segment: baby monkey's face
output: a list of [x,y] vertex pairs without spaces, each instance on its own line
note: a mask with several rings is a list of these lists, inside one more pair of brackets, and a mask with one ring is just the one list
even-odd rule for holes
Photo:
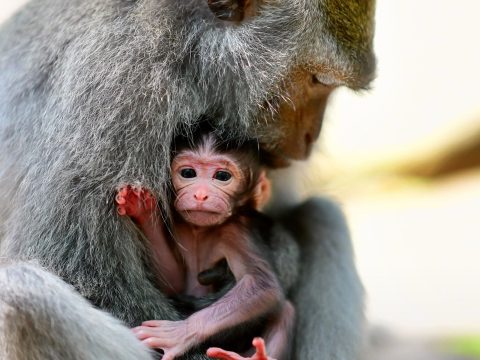
[[218,153],[206,146],[199,149],[181,151],[174,159],[172,163],[172,180],[176,195],[174,203],[174,207],[186,222],[199,226],[212,226],[221,224],[227,220],[231,215],[240,195],[246,188],[246,178],[232,155]]

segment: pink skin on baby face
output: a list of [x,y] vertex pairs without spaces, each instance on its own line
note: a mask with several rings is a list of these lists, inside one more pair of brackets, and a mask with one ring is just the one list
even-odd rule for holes
[[176,195],[174,206],[177,211],[188,223],[199,226],[212,226],[221,224],[231,216],[238,190],[244,188],[245,180],[238,166],[231,157],[217,153],[205,154],[211,150],[202,148],[196,151],[184,151],[175,158],[172,164],[172,180]]

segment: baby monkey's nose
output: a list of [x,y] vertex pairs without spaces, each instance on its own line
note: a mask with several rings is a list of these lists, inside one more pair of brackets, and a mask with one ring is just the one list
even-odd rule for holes
[[195,192],[194,197],[197,201],[204,201],[208,199],[208,195],[206,191],[202,190],[199,190]]

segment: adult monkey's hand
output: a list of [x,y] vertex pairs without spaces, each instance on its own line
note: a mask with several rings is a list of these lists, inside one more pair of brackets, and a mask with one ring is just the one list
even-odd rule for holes
[[[147,319],[179,320],[180,316],[165,299],[151,270],[150,253],[131,222],[124,221],[115,212],[113,196],[121,184],[133,184],[150,189],[163,208],[168,208],[167,198],[170,145],[175,135],[206,117],[232,137],[257,136],[263,149],[271,155],[272,166],[284,165],[290,159],[306,158],[320,130],[324,107],[331,90],[340,85],[364,89],[372,77],[373,0],[218,0],[136,0],[70,1],[34,0],[0,29],[0,144],[1,256],[14,262],[0,273],[0,344],[0,358],[105,358],[130,359],[138,343],[118,322],[95,321],[106,316],[79,299],[66,284],[53,279],[51,273],[59,276],[88,300],[133,327]],[[353,359],[360,340],[362,311],[361,289],[352,262],[348,233],[336,206],[318,199],[299,206],[296,212],[285,210],[287,223],[303,248],[302,271],[292,293],[297,313],[297,330],[294,358],[321,359]],[[48,270],[17,264],[21,260],[33,260]],[[292,279],[278,263],[279,278]],[[281,248],[275,250],[275,259],[287,259]],[[64,329],[65,324],[75,324],[75,328]],[[206,358],[201,354],[193,354],[196,359]],[[48,291],[55,284],[57,291]]]

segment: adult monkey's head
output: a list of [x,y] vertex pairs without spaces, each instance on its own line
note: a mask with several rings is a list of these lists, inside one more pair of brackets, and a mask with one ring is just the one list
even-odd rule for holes
[[[262,148],[273,155],[274,165],[283,164],[287,159],[305,159],[318,135],[326,102],[333,89],[343,85],[356,89],[365,88],[373,76],[374,62],[372,49],[374,0],[114,0],[65,2],[54,0],[36,0],[28,3],[18,16],[2,26],[0,36],[0,118],[5,119],[16,132],[2,143],[17,154],[28,154],[30,162],[9,160],[26,169],[16,170],[19,175],[31,170],[34,164],[45,164],[45,153],[54,166],[43,166],[43,183],[50,181],[54,190],[66,184],[79,188],[79,180],[88,190],[93,183],[102,195],[124,183],[140,183],[157,194],[165,194],[168,181],[170,145],[177,136],[193,129],[200,119],[210,118],[215,129],[223,130],[232,138],[258,138]],[[47,150],[35,158],[30,149],[36,145]],[[32,170],[32,183],[38,181],[38,174]],[[59,185],[64,175],[72,178]]]
[[[374,30],[374,16],[375,0],[290,0],[303,16],[303,25],[298,34],[291,34],[298,42],[290,51],[297,52],[266,100],[265,111],[258,116],[273,126],[266,126],[266,132],[257,132],[264,147],[275,155],[280,164],[287,159],[303,159],[308,156],[320,132],[324,113],[328,98],[334,89],[340,86],[347,86],[353,89],[366,89],[374,76],[375,62],[372,46]],[[207,0],[210,8],[218,18],[234,26],[247,26],[255,21],[255,17],[262,16],[281,1],[263,0]]]

